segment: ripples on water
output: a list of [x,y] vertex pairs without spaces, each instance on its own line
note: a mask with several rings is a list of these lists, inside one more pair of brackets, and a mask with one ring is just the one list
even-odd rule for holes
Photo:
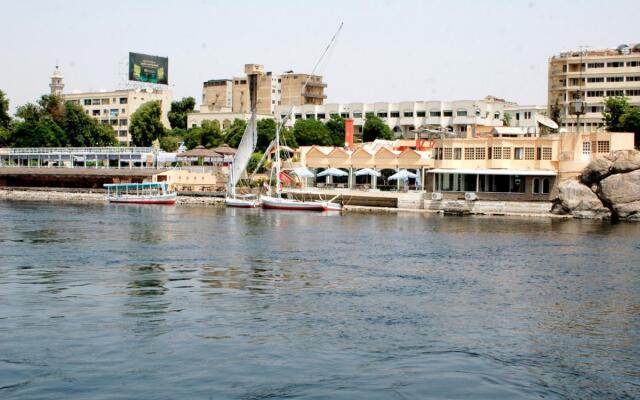
[[0,399],[72,398],[234,398],[251,399],[298,398],[388,399],[439,398],[634,398],[640,396],[640,298],[639,225],[611,225],[595,222],[398,215],[335,215],[177,207],[81,206],[4,202],[0,206]]

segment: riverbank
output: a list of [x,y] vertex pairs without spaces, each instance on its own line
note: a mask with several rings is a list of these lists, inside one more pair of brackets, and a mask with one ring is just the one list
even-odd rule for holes
[[[97,204],[106,203],[106,195],[101,191],[94,192],[88,191],[73,191],[65,189],[46,189],[48,190],[36,189],[32,190],[23,188],[18,189],[6,188],[0,189],[0,201],[35,201],[58,202],[88,204]],[[224,199],[216,197],[207,197],[179,196],[177,200],[177,205],[190,206],[203,206],[224,207]]]

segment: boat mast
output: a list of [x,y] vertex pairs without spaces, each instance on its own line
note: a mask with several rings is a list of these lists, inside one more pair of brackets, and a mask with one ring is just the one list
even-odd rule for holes
[[280,184],[280,131],[281,124],[276,130],[275,143],[275,155],[276,177],[276,193],[278,198],[281,198]]

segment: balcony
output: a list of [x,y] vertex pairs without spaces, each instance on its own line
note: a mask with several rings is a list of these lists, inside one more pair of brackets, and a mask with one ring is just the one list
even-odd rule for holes
[[327,97],[326,95],[322,94],[318,94],[307,92],[306,92],[302,95],[306,98],[322,99],[326,99]]
[[327,86],[327,84],[326,83],[318,82],[309,81],[306,85],[309,87],[317,87],[326,88]]

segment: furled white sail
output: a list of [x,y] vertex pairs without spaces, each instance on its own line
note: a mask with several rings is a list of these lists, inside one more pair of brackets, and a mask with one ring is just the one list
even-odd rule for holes
[[246,169],[257,144],[257,124],[255,111],[254,113],[253,111],[246,127],[234,158],[229,179],[229,186],[231,194],[235,192],[235,187],[245,169]]

